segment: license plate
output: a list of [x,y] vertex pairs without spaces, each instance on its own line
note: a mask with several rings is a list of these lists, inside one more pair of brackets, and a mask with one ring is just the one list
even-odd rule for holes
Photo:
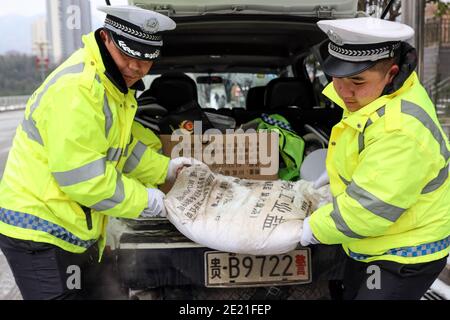
[[310,248],[305,248],[291,251],[285,254],[277,255],[265,255],[257,256],[216,251],[209,251],[205,252],[205,287],[236,287],[276,285],[281,285],[307,283],[311,283],[311,269]]

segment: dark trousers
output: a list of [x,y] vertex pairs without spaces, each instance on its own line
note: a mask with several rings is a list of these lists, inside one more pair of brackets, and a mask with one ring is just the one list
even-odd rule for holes
[[28,241],[11,238],[0,234],[0,248],[4,254],[15,278],[16,283],[19,288],[23,298],[26,300],[59,299],[86,299],[95,298],[93,291],[96,287],[91,285],[95,281],[94,277],[98,276],[98,272],[94,269],[98,268],[98,249],[96,243],[85,252],[81,254],[77,254],[71,253],[51,244]]
[[376,261],[369,263],[359,262],[347,256],[344,274],[343,287],[343,300],[419,300],[426,292],[437,278],[447,263],[447,257],[431,262],[415,264],[402,264],[390,261]]

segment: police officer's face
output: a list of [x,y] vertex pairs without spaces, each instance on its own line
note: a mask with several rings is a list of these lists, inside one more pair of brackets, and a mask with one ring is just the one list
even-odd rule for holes
[[374,68],[369,69],[359,74],[350,77],[340,78],[333,78],[333,84],[335,89],[339,96],[344,102],[348,110],[352,112],[356,111],[367,105],[381,96],[382,93],[385,86],[390,83],[398,72],[398,66],[393,64],[386,73]]
[[125,54],[120,50],[116,47],[112,40],[107,33],[102,30],[101,32],[101,36],[104,41],[107,48],[117,66],[123,77],[125,81],[128,88],[141,79],[148,73],[153,63],[153,61],[142,60],[133,58]]

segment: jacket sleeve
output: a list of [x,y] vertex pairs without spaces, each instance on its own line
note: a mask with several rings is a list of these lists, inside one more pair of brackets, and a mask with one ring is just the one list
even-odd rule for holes
[[404,219],[410,223],[415,220],[411,216],[413,212],[403,213],[416,202],[427,182],[427,177],[433,168],[433,157],[428,149],[414,137],[399,130],[392,132],[386,133],[371,143],[360,153],[358,165],[352,176],[352,180],[343,193],[334,197],[332,203],[320,208],[313,213],[310,219],[310,226],[317,239],[324,244],[332,244],[345,243],[368,237],[375,237],[385,234],[392,225],[399,220]]
[[105,133],[105,116],[103,112],[104,94],[102,89],[95,85],[90,89],[76,84],[55,85],[48,108],[38,124],[38,128],[43,138],[44,147],[47,152],[49,169],[64,193],[75,202],[107,215],[118,217],[134,218],[138,216],[148,204],[146,188],[140,182],[122,175],[116,168],[116,164],[106,159],[109,146]]
[[168,170],[169,158],[159,153],[162,147],[161,142],[157,136],[150,130],[145,128],[139,123],[134,121],[132,128],[131,142],[127,148],[127,155],[123,170],[124,174],[138,180],[147,187],[153,188],[164,183]]

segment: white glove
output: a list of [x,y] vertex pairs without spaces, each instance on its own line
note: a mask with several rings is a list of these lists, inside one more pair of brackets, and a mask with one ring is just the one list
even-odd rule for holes
[[310,227],[309,222],[309,218],[311,217],[306,217],[303,222],[303,226],[301,238],[300,243],[303,246],[307,246],[311,244],[319,244],[320,242],[314,236]]
[[158,189],[147,189],[148,195],[148,207],[144,209],[140,216],[145,218],[152,217],[166,217],[167,215],[163,199],[164,199],[165,195],[163,192]]
[[188,167],[194,165],[201,164],[203,163],[193,158],[182,157],[178,157],[170,160],[168,168],[168,172],[166,178],[166,182],[173,183],[175,180],[178,174],[178,170],[184,167]]
[[330,185],[326,184],[323,186],[317,189],[313,186],[315,182],[303,180],[298,182],[296,191],[304,197],[308,201],[311,203],[307,216],[308,216],[315,211],[320,207],[324,205],[332,202],[332,196],[330,190]]
[[313,183],[313,188],[318,189],[323,186],[327,184],[329,184],[329,177],[327,171],[325,170]]

